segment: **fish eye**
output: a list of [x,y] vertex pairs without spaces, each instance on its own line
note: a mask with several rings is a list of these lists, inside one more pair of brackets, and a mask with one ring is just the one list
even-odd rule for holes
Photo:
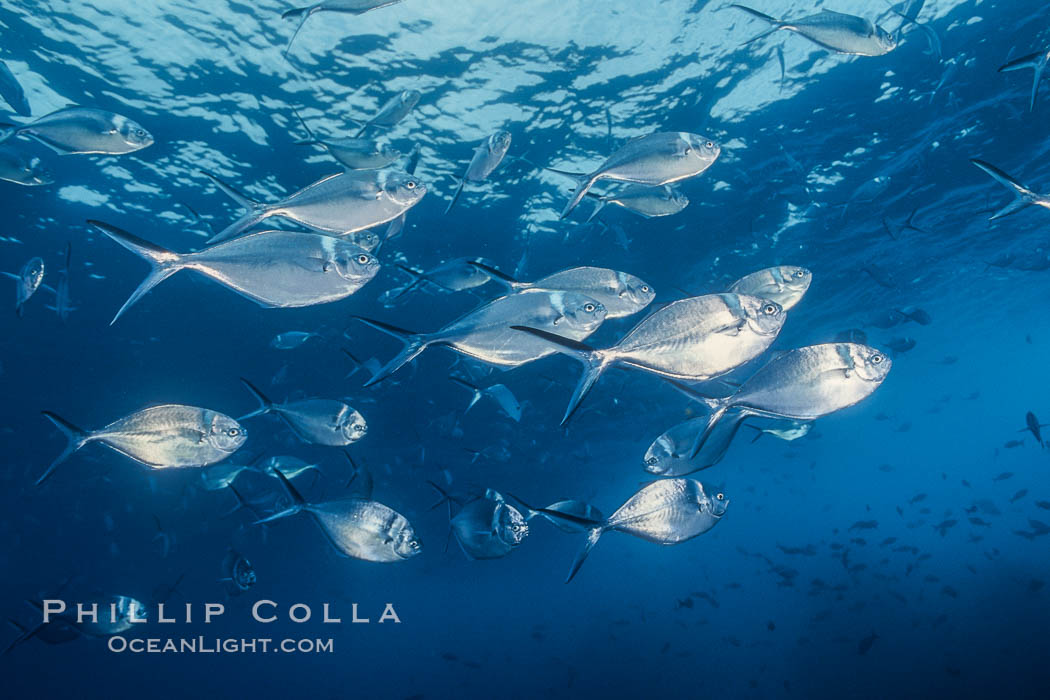
[[360,254],[357,259],[359,263],[363,265],[366,264],[370,261],[370,256],[364,254]]
[[240,434],[240,430],[237,428],[231,428],[227,430],[227,434],[231,437],[236,437]]
[[705,147],[709,149],[713,149],[715,146],[714,142],[710,141],[705,142]]
[[657,458],[655,457],[650,457],[646,459],[646,464],[649,466],[655,466],[658,462]]
[[881,364],[884,358],[881,354],[875,353],[870,358],[870,362],[876,365]]
[[412,190],[410,189],[415,189],[416,185],[416,183],[414,180],[410,180],[405,183],[406,188]]
[[777,312],[777,308],[774,304],[770,303],[763,308],[763,313],[767,315],[773,315]]
[[644,293],[649,293],[650,289],[648,285],[642,285],[640,290]]
[[796,269],[794,273],[795,278],[801,278],[804,276],[804,272],[800,269]]
[[723,493],[719,493],[717,494],[716,495],[716,499],[720,501],[723,501],[725,498]]
[[596,306],[592,303],[589,303],[585,304],[583,308],[584,308],[585,312],[590,313],[594,312],[596,310]]
[[140,136],[140,137],[145,136],[146,132],[142,129],[136,129],[135,131],[135,135]]

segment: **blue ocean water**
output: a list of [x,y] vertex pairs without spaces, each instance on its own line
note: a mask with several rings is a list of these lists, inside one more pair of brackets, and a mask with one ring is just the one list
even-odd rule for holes
[[[121,595],[193,610],[193,621],[135,627],[125,637],[333,639],[332,653],[117,653],[102,639],[26,640],[4,655],[6,697],[476,697],[896,697],[1047,696],[1047,452],[1024,427],[1026,413],[1047,417],[1047,214],[1036,206],[989,223],[1013,195],[968,161],[988,161],[1038,192],[1050,186],[1046,86],[1029,111],[1032,70],[998,73],[1000,65],[1047,47],[1045,2],[922,2],[916,28],[878,2],[756,3],[763,13],[793,19],[825,8],[860,15],[901,34],[900,47],[881,57],[839,56],[787,31],[747,44],[767,27],[740,11],[700,0],[401,3],[358,16],[322,12],[307,21],[286,58],[282,53],[298,20],[280,18],[288,2],[7,1],[0,7],[1,59],[25,90],[35,117],[75,104],[120,112],[148,128],[156,143],[129,155],[59,155],[23,137],[5,143],[44,161],[56,181],[41,188],[1,182],[0,270],[14,272],[39,255],[52,285],[71,245],[70,290],[75,309],[63,322],[43,289],[3,324],[0,384],[4,395],[0,613],[27,628],[41,621],[30,600]],[[534,518],[527,540],[504,558],[473,562],[445,542],[449,518],[428,480],[456,492],[489,487],[538,505],[575,497],[610,513],[648,481],[642,455],[663,430],[703,410],[655,376],[619,369],[604,375],[566,428],[558,425],[580,370],[569,357],[552,356],[504,373],[436,347],[374,387],[343,352],[387,362],[399,344],[350,319],[357,314],[421,332],[435,329],[501,293],[495,284],[450,294],[426,285],[387,305],[384,294],[411,281],[396,263],[424,269],[464,256],[485,258],[524,281],[575,265],[600,265],[640,276],[658,291],[652,310],[604,323],[588,343],[611,345],[646,314],[677,298],[722,291],[744,274],[773,265],[805,265],[814,281],[769,353],[728,376],[742,382],[776,351],[859,336],[893,356],[891,375],[869,399],[817,421],[809,435],[791,443],[742,431],[720,464],[690,476],[731,499],[723,522],[696,539],[669,548],[616,532],[605,534],[571,584],[562,583],[584,539]],[[198,171],[211,171],[255,199],[272,201],[340,169],[321,149],[294,144],[306,137],[294,109],[321,135],[349,136],[394,93],[410,88],[423,94],[415,111],[381,136],[404,152],[422,147],[416,176],[429,188],[399,236],[383,244],[377,278],[344,301],[297,309],[264,309],[201,277],[182,272],[160,285],[111,326],[109,321],[148,271],[146,264],[84,223],[98,219],[179,252],[195,249],[242,213]],[[343,398],[366,417],[370,429],[348,452],[375,478],[375,498],[408,517],[424,544],[423,555],[391,565],[342,558],[304,515],[258,526],[229,490],[205,491],[196,469],[152,471],[101,445],[85,446],[39,487],[33,483],[64,445],[43,409],[91,429],[155,403],[184,403],[240,416],[257,407],[237,378],[246,376],[273,399]],[[705,173],[677,184],[691,204],[673,217],[644,219],[611,205],[588,224],[591,202],[559,221],[572,182],[533,165],[588,171],[631,138],[659,131],[696,132],[721,144],[722,156]],[[311,503],[344,496],[351,469],[340,449],[305,445],[273,416],[246,420],[250,440],[234,459],[291,454],[321,466],[294,481]],[[477,144],[499,128],[513,134],[510,156],[484,183],[468,183],[455,209],[442,213]],[[517,423],[486,398],[465,413],[471,393],[448,379],[450,372],[510,388],[524,408]],[[231,546],[252,561],[259,582],[243,595],[228,596],[221,562]],[[252,473],[237,479],[244,491],[286,500],[279,483]],[[290,351],[270,348],[274,335],[309,330],[323,336]],[[262,625],[250,615],[258,600],[276,601],[281,620]],[[297,625],[286,617],[296,602],[312,606],[313,620]],[[224,615],[201,623],[205,603],[224,603]],[[319,623],[325,602],[343,624]],[[377,623],[388,602],[401,623]],[[14,624],[0,638],[4,648],[20,635]]]

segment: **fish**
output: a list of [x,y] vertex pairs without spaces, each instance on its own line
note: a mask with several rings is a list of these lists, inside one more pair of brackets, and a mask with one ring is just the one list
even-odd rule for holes
[[655,299],[656,292],[650,284],[634,275],[605,268],[585,266],[571,268],[548,275],[533,282],[521,282],[482,262],[473,261],[469,263],[493,280],[507,288],[508,292],[520,292],[532,290],[575,292],[585,295],[599,302],[606,308],[606,319],[619,318],[635,314],[644,309]]
[[380,563],[393,563],[407,560],[421,554],[423,546],[409,521],[395,510],[375,500],[359,498],[352,498],[308,504],[287,478],[279,472],[275,472],[293,501],[292,506],[260,520],[256,524],[268,523],[300,513],[307,513],[325,535],[329,542],[338,553],[348,557]]
[[91,154],[121,155],[139,151],[153,144],[155,138],[138,123],[124,116],[99,109],[79,107],[68,107],[39,118],[27,124],[19,125],[3,124],[0,133],[0,143],[16,136],[29,137],[45,145],[60,155]]
[[324,338],[320,334],[311,332],[297,331],[288,331],[276,335],[270,342],[270,347],[274,349],[287,350],[298,348],[310,340],[316,338]]
[[257,582],[257,574],[250,562],[241,554],[230,547],[224,557],[222,564],[223,577],[218,580],[227,584],[226,589],[230,595],[239,595],[253,587]]
[[576,190],[560,216],[563,220],[576,207],[595,183],[603,179],[652,186],[663,186],[701,174],[714,164],[721,152],[721,147],[714,141],[700,135],[682,132],[658,132],[634,139],[613,153],[595,170],[588,174],[575,173],[547,168],[547,170],[572,177],[577,181]]
[[456,515],[452,516],[452,497],[434,482],[427,482],[440,493],[441,499],[433,508],[447,503],[450,521],[450,528],[465,555],[472,560],[493,559],[503,557],[522,544],[529,533],[528,522],[519,510],[507,502],[501,494],[488,488],[483,495],[472,498],[462,505]]
[[53,184],[54,180],[50,170],[44,166],[40,158],[36,157],[29,157],[19,151],[9,147],[0,147],[0,180],[25,186],[41,186]]
[[276,471],[281,471],[287,478],[292,479],[309,470],[320,472],[318,464],[310,464],[296,457],[282,456],[273,456],[263,462],[262,458],[263,454],[259,455],[247,463],[238,464],[227,462],[208,466],[201,469],[201,478],[206,490],[212,491],[230,487],[241,473],[249,470],[269,477],[276,478]]
[[295,113],[308,135],[308,139],[296,141],[296,145],[318,145],[327,151],[331,156],[348,170],[368,170],[385,168],[401,157],[401,152],[397,149],[381,144],[377,140],[362,138],[330,139],[320,139],[313,133],[299,114]]
[[752,441],[755,442],[764,434],[768,434],[785,441],[793,441],[806,436],[811,430],[813,426],[813,421],[800,421],[791,420],[787,421],[775,421],[776,424],[784,427],[766,427],[748,426],[755,430],[756,434]]
[[970,159],[972,163],[992,177],[1002,185],[1014,193],[1014,199],[1009,203],[991,216],[989,220],[996,220],[1015,213],[1032,205],[1050,209],[1050,195],[1036,193],[1003,171],[987,162],[977,159]]
[[87,444],[98,442],[148,467],[156,469],[192,467],[202,467],[222,461],[236,452],[245,442],[248,433],[237,421],[219,412],[204,408],[175,404],[163,404],[146,408],[119,419],[99,430],[87,431],[77,427],[49,410],[41,413],[67,437],[68,445],[35,482],[38,486],[49,477],[56,467]]
[[1026,426],[1017,432],[1023,432],[1027,431],[1032,433],[1036,440],[1038,445],[1046,446],[1041,437],[1041,427],[1047,427],[1048,424],[1041,424],[1033,412],[1030,411],[1026,413],[1025,421]]
[[120,229],[98,221],[88,220],[89,224],[151,264],[152,270],[117,313],[111,324],[154,287],[178,271],[185,269],[199,273],[266,308],[287,308],[334,302],[351,295],[373,278],[379,269],[379,261],[371,254],[349,242],[315,233],[283,231],[267,231],[255,233],[192,253],[179,254],[148,242]]
[[516,422],[520,422],[522,411],[522,407],[511,391],[504,384],[493,384],[482,389],[467,381],[457,376],[450,376],[451,380],[463,386],[472,392],[472,398],[468,406],[464,411],[464,415],[486,395],[496,402],[506,415]]
[[474,155],[464,175],[460,180],[447,208],[444,214],[448,214],[456,203],[466,182],[483,182],[499,165],[503,160],[511,144],[511,133],[504,131],[500,131],[491,135],[475,149]]
[[64,322],[75,308],[71,301],[69,287],[69,282],[71,262],[71,243],[67,242],[65,261],[65,265],[58,273],[59,279],[55,287],[52,288],[46,285],[41,285],[45,290],[51,292],[55,297],[53,306],[48,306],[47,308],[56,312],[60,319]]
[[16,292],[15,309],[19,318],[23,317],[25,304],[41,286],[45,273],[45,266],[43,260],[39,257],[34,257],[25,263],[18,274],[4,272],[0,274],[14,280],[16,284]]
[[896,337],[886,342],[885,346],[891,350],[896,354],[902,354],[908,352],[916,346],[917,342],[915,339],[908,337]]
[[1034,107],[1038,92],[1040,83],[1044,72],[1050,59],[1050,49],[1045,51],[1033,53],[1011,61],[998,68],[998,72],[1002,73],[1026,69],[1032,69],[1034,73],[1030,99],[1030,111],[1034,111]]
[[819,13],[795,20],[781,20],[737,3],[730,6],[741,10],[757,18],[775,25],[770,29],[746,42],[751,43],[780,30],[793,31],[822,47],[838,53],[871,57],[885,55],[897,48],[897,39],[880,27],[861,17],[827,10],[823,10]]
[[32,114],[30,105],[25,96],[24,90],[12,72],[4,62],[0,60],[0,97],[18,114],[22,116],[28,117]]
[[468,290],[484,285],[493,278],[472,264],[478,262],[489,266],[492,262],[482,258],[471,258],[463,257],[449,260],[423,272],[398,264],[398,268],[413,277],[413,282],[402,289],[395,295],[396,299],[425,283],[433,285],[444,291],[455,292]]
[[754,272],[744,276],[729,286],[727,291],[731,293],[744,294],[776,302],[786,312],[793,308],[802,298],[808,290],[812,282],[812,274],[808,269],[795,266],[775,266]]
[[106,637],[122,633],[132,628],[134,624],[145,622],[147,618],[146,607],[143,603],[132,597],[121,595],[114,595],[86,601],[83,608],[90,610],[93,605],[97,605],[98,615],[93,621],[90,616],[85,616],[82,621],[78,620],[74,622],[78,630],[85,635],[93,637]]
[[[511,496],[523,506],[527,520],[531,520],[536,517],[542,517],[559,529],[568,533],[579,533],[588,531],[588,527],[579,521],[603,521],[605,517],[600,510],[590,504],[577,500],[571,499],[558,501],[549,505],[542,509],[536,509],[529,506],[516,496]],[[574,516],[575,520],[562,519],[549,513],[555,512],[563,515]]]
[[720,425],[716,435],[709,439],[701,452],[694,459],[692,449],[698,434],[706,429],[710,416],[701,416],[678,424],[670,428],[653,441],[645,453],[643,469],[650,474],[663,477],[673,477],[684,476],[716,465],[725,455],[742,421],[725,421]]
[[871,648],[873,644],[879,637],[875,632],[860,640],[858,644],[858,655],[865,655]]
[[427,186],[408,174],[389,170],[348,171],[328,176],[274,203],[268,204],[250,199],[213,175],[202,171],[215,185],[247,211],[242,217],[211,238],[207,243],[212,244],[230,239],[271,217],[278,217],[298,224],[316,232],[340,236],[381,225],[399,217],[418,203],[427,192]]
[[722,375],[760,355],[773,343],[787,318],[779,304],[746,295],[728,294],[712,294],[675,301],[643,319],[615,345],[605,349],[595,349],[572,338],[566,338],[545,330],[518,325],[512,327],[548,342],[550,347],[579,361],[585,368],[561,422],[565,425],[599,377],[609,368],[619,365],[670,378],[703,381]]
[[287,56],[296,37],[309,17],[317,13],[326,11],[356,15],[360,15],[372,10],[396,4],[403,0],[323,0],[313,5],[290,9],[282,13],[282,19],[302,17],[302,19],[281,55]]
[[361,137],[369,127],[376,126],[388,128],[394,126],[404,119],[415,107],[421,98],[421,93],[417,90],[412,89],[403,91],[393,96],[383,105],[375,116],[365,122],[354,137]]
[[696,455],[721,419],[730,411],[739,416],[755,415],[776,419],[813,420],[856,404],[871,395],[885,380],[892,366],[892,360],[885,354],[868,346],[851,343],[830,343],[789,350],[773,358],[742,384],[733,395],[722,398],[705,397],[689,387],[675,383],[679,390],[693,397],[711,411],[711,420],[693,445],[692,455]]
[[730,501],[721,491],[709,497],[702,482],[691,479],[675,478],[655,481],[645,485],[605,520],[596,521],[578,517],[559,511],[541,509],[540,512],[550,517],[587,526],[587,539],[572,565],[565,582],[570,582],[579,570],[591,550],[603,534],[610,531],[619,531],[657,544],[674,545],[694,538],[710,530],[722,519]]
[[417,333],[359,316],[353,318],[402,341],[404,348],[364,385],[369,386],[385,379],[432,345],[442,345],[468,356],[496,366],[514,367],[548,356],[556,351],[552,344],[525,336],[512,330],[513,325],[523,323],[559,331],[574,339],[584,339],[596,330],[606,318],[606,311],[602,304],[582,294],[571,292],[539,291],[506,295],[477,308],[435,332]]
[[337,400],[313,398],[278,404],[273,402],[246,379],[241,378],[242,383],[261,405],[258,409],[239,418],[239,421],[270,413],[277,415],[292,431],[298,437],[306,443],[330,446],[346,446],[363,438],[367,433],[367,423],[361,414],[346,403]]
[[669,216],[682,212],[689,204],[688,196],[669,186],[654,187],[642,185],[633,185],[614,195],[599,195],[588,191],[586,197],[594,199],[597,203],[587,221],[593,220],[607,205],[611,204],[648,219]]

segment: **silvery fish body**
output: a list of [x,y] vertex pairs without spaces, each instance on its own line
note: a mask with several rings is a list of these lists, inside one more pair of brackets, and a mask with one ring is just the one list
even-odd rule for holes
[[324,147],[330,155],[350,170],[368,170],[385,168],[401,157],[400,151],[367,138],[349,138],[347,139],[317,140],[317,143]]
[[579,177],[578,188],[562,214],[563,219],[577,205],[596,182],[603,179],[653,186],[667,185],[702,173],[716,161],[720,154],[720,146],[711,140],[699,135],[682,132],[660,132],[634,139],[607,158],[595,171]]
[[24,90],[16,78],[3,61],[0,61],[0,95],[12,108],[19,115],[28,117],[31,116],[31,108],[25,96]]
[[382,503],[373,500],[353,499],[306,505],[302,509],[308,512],[326,535],[333,546],[345,556],[374,562],[389,563],[401,561],[415,556],[421,552],[421,544],[417,538],[411,525],[405,517]]
[[479,263],[489,266],[494,264],[489,259],[461,257],[449,260],[421,273],[399,263],[399,268],[413,277],[413,281],[403,287],[390,290],[381,297],[381,301],[387,303],[397,300],[410,291],[426,283],[430,283],[443,291],[456,292],[476,288],[490,281],[490,276],[476,267],[473,263]]
[[145,605],[132,597],[119,595],[84,602],[86,611],[90,611],[93,605],[97,605],[97,614],[94,621],[86,615],[82,622],[75,623],[76,627],[85,635],[96,637],[110,636],[124,632],[132,628],[135,623],[132,619],[144,622],[147,618],[147,613]]
[[478,182],[485,180],[503,160],[511,144],[511,136],[509,132],[501,131],[489,136],[483,143],[478,146],[463,178],[465,181]]
[[117,155],[131,153],[150,146],[154,141],[152,135],[140,125],[124,116],[92,108],[73,107],[60,110],[39,118],[28,124],[14,127],[0,134],[0,142],[17,135],[30,137],[42,143],[61,155],[78,154],[100,154]]
[[514,548],[520,545],[528,534],[528,524],[521,512],[506,502],[500,494],[490,490],[485,496],[471,500],[451,520],[452,530],[465,554],[472,559],[490,559],[504,557]]
[[275,203],[267,204],[253,201],[212,175],[205,173],[221,190],[248,210],[246,214],[210,239],[209,243],[223,241],[238,235],[258,223],[275,216],[291,221],[314,231],[338,236],[363,230],[389,222],[399,217],[420,201],[427,191],[427,187],[410,175],[393,170],[369,170],[365,171],[347,171],[326,177]]
[[100,222],[92,221],[93,225],[112,239],[151,263],[153,271],[118,312],[114,321],[154,286],[183,268],[198,272],[264,307],[279,308],[299,307],[337,301],[354,293],[374,277],[379,268],[378,259],[358,246],[340,239],[313,233],[285,231],[267,231],[255,233],[192,253],[180,254],[155,246],[124,231]]
[[25,303],[29,300],[41,285],[45,274],[45,268],[43,260],[38,257],[34,257],[25,263],[18,274],[8,273],[2,273],[6,276],[14,280],[16,284],[16,312],[19,317],[23,316]]
[[715,465],[724,457],[741,424],[740,420],[726,420],[721,422],[704,445],[700,453],[696,457],[692,457],[692,450],[698,435],[707,427],[710,416],[700,416],[680,423],[667,430],[650,445],[644,456],[644,470],[651,474],[666,477],[684,476]]
[[16,150],[3,146],[0,150],[0,180],[27,186],[39,186],[53,183],[53,178],[50,172],[42,163],[40,159],[35,157],[31,158]]
[[621,207],[645,218],[655,218],[673,215],[683,211],[689,204],[688,196],[668,186],[656,187],[641,185],[631,185],[618,194],[603,196],[587,194],[597,200],[598,204],[588,220],[593,219],[605,206],[610,204]]
[[381,108],[377,114],[366,123],[366,127],[370,125],[388,127],[396,125],[406,117],[418,103],[422,94],[417,90],[406,90],[389,99]]
[[283,420],[300,439],[308,443],[332,446],[346,446],[364,437],[367,432],[367,425],[360,413],[340,400],[312,398],[283,403],[274,403],[249,382],[242,378],[242,382],[260,403],[260,408],[244,416],[240,420],[268,413],[273,413]]
[[775,25],[774,31],[782,29],[795,32],[823,47],[839,53],[864,56],[879,56],[887,54],[897,47],[897,41],[893,36],[867,19],[852,15],[826,10],[816,14],[795,20],[780,20],[747,7],[734,4],[732,6]]
[[474,262],[474,266],[513,291],[539,290],[573,292],[585,295],[601,303],[606,308],[606,318],[619,318],[634,314],[646,308],[655,297],[655,290],[646,282],[631,274],[605,268],[584,266],[562,270],[529,283],[517,281],[484,264]]
[[227,583],[226,589],[233,595],[238,595],[248,590],[257,583],[257,574],[250,562],[243,555],[230,548],[224,558],[222,567],[223,575],[223,581]]
[[785,312],[794,307],[804,296],[812,281],[812,273],[804,268],[792,266],[775,266],[746,275],[732,284],[727,291],[733,293],[744,294],[776,302]]

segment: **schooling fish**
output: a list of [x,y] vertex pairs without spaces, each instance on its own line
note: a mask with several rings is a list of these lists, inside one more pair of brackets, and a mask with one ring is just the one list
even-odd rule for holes
[[240,448],[246,439],[246,432],[237,421],[221,413],[207,409],[175,404],[166,404],[143,409],[118,420],[99,430],[84,431],[51,412],[42,412],[67,438],[68,444],[65,449],[36,481],[37,486],[48,478],[57,465],[90,442],[98,442],[147,466],[156,469],[205,466],[226,459]]
[[60,319],[64,322],[75,308],[71,301],[69,286],[69,282],[71,262],[71,243],[67,243],[65,262],[64,268],[59,271],[59,280],[53,289],[46,285],[42,285],[45,290],[54,294],[55,298],[53,306],[48,306],[47,308],[56,312]]
[[892,363],[888,356],[868,346],[850,343],[832,343],[789,350],[775,357],[744,382],[734,394],[728,397],[715,399],[703,397],[683,385],[675,384],[679,389],[693,396],[713,412],[706,430],[699,435],[691,453],[697,454],[716,425],[730,411],[739,416],[755,415],[776,419],[813,420],[853,405],[872,394],[888,376]]
[[546,168],[551,171],[570,176],[578,180],[575,193],[561,214],[564,219],[579,203],[595,183],[603,179],[653,186],[662,186],[698,175],[708,169],[720,156],[720,145],[700,135],[681,132],[660,132],[637,138],[629,142],[610,156],[595,170],[588,174],[574,173]]
[[451,531],[455,536],[466,556],[473,560],[502,558],[520,545],[529,534],[528,522],[519,510],[507,503],[502,495],[491,489],[487,489],[482,496],[476,497],[464,504],[456,515],[452,516],[452,497],[434,482],[427,482],[441,494],[441,500],[434,507],[448,503]]
[[241,554],[230,548],[223,559],[222,568],[223,577],[218,580],[227,584],[226,589],[230,595],[238,595],[248,590],[257,583],[257,574],[250,562]]
[[692,450],[698,435],[705,430],[710,420],[710,416],[701,416],[681,423],[667,430],[650,445],[644,456],[644,470],[650,474],[667,477],[684,476],[716,465],[725,455],[741,424],[739,420],[725,421],[718,425],[704,445],[700,453],[693,457]]
[[342,401],[327,399],[306,399],[279,404],[273,402],[247,380],[241,377],[241,381],[260,403],[260,408],[238,419],[241,421],[268,413],[273,413],[283,420],[300,439],[307,443],[331,446],[346,446],[364,437],[368,431],[366,421],[360,413]]
[[0,274],[16,281],[16,313],[21,318],[24,313],[24,305],[33,295],[41,285],[45,272],[44,261],[38,257],[34,257],[25,263],[18,274],[4,272]]
[[475,149],[475,153],[464,175],[459,181],[457,188],[445,212],[446,215],[456,203],[466,182],[480,182],[485,180],[498,166],[504,158],[511,144],[511,134],[505,131],[501,131],[491,135]]
[[390,170],[370,170],[366,171],[349,171],[328,176],[272,204],[261,203],[250,199],[209,173],[203,173],[222,191],[248,211],[243,216],[209,240],[209,244],[233,238],[255,225],[273,216],[288,220],[315,231],[338,236],[370,228],[396,219],[418,203],[426,193],[427,187],[408,174]]
[[24,136],[32,138],[47,146],[60,155],[81,154],[100,154],[117,155],[131,153],[147,147],[154,143],[154,137],[141,126],[127,117],[98,109],[78,107],[70,107],[52,113],[24,125],[2,125],[10,128],[0,131],[0,143],[14,136]]
[[715,526],[726,512],[729,501],[721,491],[710,497],[700,482],[690,479],[661,479],[645,485],[604,521],[595,521],[576,517],[562,512],[543,509],[539,511],[552,518],[564,520],[589,527],[587,539],[571,568],[566,583],[572,580],[591,550],[605,532],[620,531],[657,544],[674,545],[701,535]]
[[767,349],[777,337],[787,317],[777,303],[745,295],[729,294],[712,294],[675,301],[645,318],[615,345],[605,349],[595,349],[576,340],[564,338],[546,330],[514,325],[514,329],[528,333],[548,342],[555,351],[574,357],[584,365],[584,371],[562,419],[562,426],[567,422],[598,378],[610,367],[622,365],[665,377],[701,381],[719,376],[755,358]]
[[732,284],[727,291],[738,294],[744,294],[775,302],[780,305],[785,312],[791,310],[802,298],[812,283],[812,273],[805,268],[790,266],[774,266],[746,275]]
[[639,312],[648,306],[655,297],[655,291],[648,283],[633,275],[605,268],[584,266],[567,269],[548,275],[533,282],[521,282],[483,263],[471,262],[473,266],[512,292],[539,290],[576,292],[588,296],[605,306],[607,319],[624,317]]
[[1007,72],[1025,69],[1033,69],[1034,73],[1030,101],[1030,111],[1034,111],[1034,106],[1038,91],[1041,79],[1050,59],[1050,50],[1032,54],[1014,60],[1002,66],[997,70],[1000,72]]
[[464,415],[479,401],[486,395],[496,402],[506,415],[516,422],[520,422],[522,410],[521,405],[511,391],[504,384],[493,384],[482,389],[457,376],[450,376],[450,379],[471,391],[473,395],[468,407],[464,411]]
[[587,221],[592,220],[609,204],[621,207],[644,218],[655,218],[673,215],[683,211],[689,204],[688,196],[669,186],[655,187],[641,185],[632,185],[617,194],[603,196],[588,192],[586,196],[598,202]]
[[864,18],[828,10],[824,10],[817,14],[796,20],[781,20],[738,4],[733,4],[729,6],[745,11],[753,16],[773,24],[773,28],[749,41],[750,43],[780,30],[792,31],[829,50],[845,54],[865,56],[881,56],[893,51],[897,46],[897,39],[883,29]]
[[607,316],[604,306],[591,298],[574,292],[535,291],[507,295],[481,306],[435,332],[419,334],[362,317],[352,317],[403,342],[404,349],[364,385],[369,386],[387,377],[432,345],[442,345],[486,363],[506,367],[516,367],[554,353],[557,346],[512,330],[514,325],[527,324],[546,330],[557,330],[573,340],[583,340],[596,330]]
[[287,478],[276,472],[293,500],[292,506],[257,522],[266,523],[303,512],[311,517],[338,552],[346,556],[363,560],[384,563],[397,562],[412,558],[422,552],[422,544],[409,522],[404,516],[385,505],[370,499],[355,498],[311,504],[307,503]]
[[[526,519],[530,521],[536,517],[541,516],[563,532],[575,533],[588,531],[589,527],[581,523],[590,521],[597,522],[602,522],[605,518],[601,511],[589,504],[578,500],[564,500],[553,503],[542,509],[537,509],[530,506],[517,497],[511,495],[524,508]],[[561,515],[573,516],[573,520],[563,519],[548,513],[555,512]]]
[[12,108],[16,113],[22,116],[28,117],[32,114],[30,106],[25,96],[23,88],[10,70],[3,61],[0,61],[0,95]]
[[210,465],[201,470],[202,481],[206,490],[212,491],[230,487],[242,472],[251,471],[276,479],[276,471],[281,471],[287,478],[292,479],[310,470],[321,472],[318,464],[310,464],[296,457],[284,456],[273,456],[263,462],[261,453],[258,456],[246,464],[237,464],[225,463]]
[[42,161],[36,157],[29,157],[17,150],[7,147],[0,147],[0,180],[26,186],[39,186],[52,184],[54,180],[49,170],[43,166]]
[[293,17],[298,17],[302,18],[284,51],[282,55],[287,55],[291,48],[292,44],[308,18],[314,14],[326,11],[356,15],[360,15],[371,10],[377,9],[399,3],[403,0],[322,0],[322,2],[309,6],[291,9],[286,11],[282,14],[282,19]]
[[325,149],[329,154],[347,169],[352,170],[385,168],[401,157],[401,151],[382,144],[372,139],[359,138],[337,139],[321,139],[316,137],[299,114],[295,113],[308,135],[308,139],[297,141],[295,145],[318,145]]
[[472,258],[463,257],[449,260],[421,273],[398,263],[397,267],[414,278],[413,282],[398,291],[394,298],[399,298],[424,283],[429,283],[445,291],[455,292],[469,290],[483,285],[491,280],[490,276],[473,264],[478,263],[491,266],[492,262],[484,258]]
[[298,331],[290,331],[277,334],[270,342],[270,347],[274,349],[285,350],[295,349],[301,346],[311,339],[324,337],[317,333]]
[[1032,433],[1039,445],[1045,445],[1041,437],[1041,427],[1047,427],[1047,424],[1040,424],[1034,413],[1030,411],[1026,413],[1025,421],[1027,425],[1018,432],[1023,432],[1028,431]]
[[362,136],[369,127],[376,126],[388,128],[396,125],[406,117],[418,103],[421,98],[421,93],[417,90],[407,90],[399,93],[388,100],[374,117],[363,123],[361,129],[357,132],[356,137]]
[[977,159],[971,159],[972,163],[987,173],[1005,187],[1014,193],[1015,199],[993,215],[990,220],[995,220],[1017,212],[1029,206],[1034,205],[1050,209],[1050,195],[1038,194],[1015,180],[1003,171],[988,163]]
[[153,269],[116,314],[111,324],[155,286],[182,269],[192,270],[209,278],[264,307],[279,308],[299,307],[337,301],[354,293],[375,276],[379,268],[379,260],[354,244],[335,238],[313,233],[282,231],[266,231],[252,234],[193,253],[179,254],[157,246],[115,227],[96,221],[88,221],[91,225],[150,263]]

